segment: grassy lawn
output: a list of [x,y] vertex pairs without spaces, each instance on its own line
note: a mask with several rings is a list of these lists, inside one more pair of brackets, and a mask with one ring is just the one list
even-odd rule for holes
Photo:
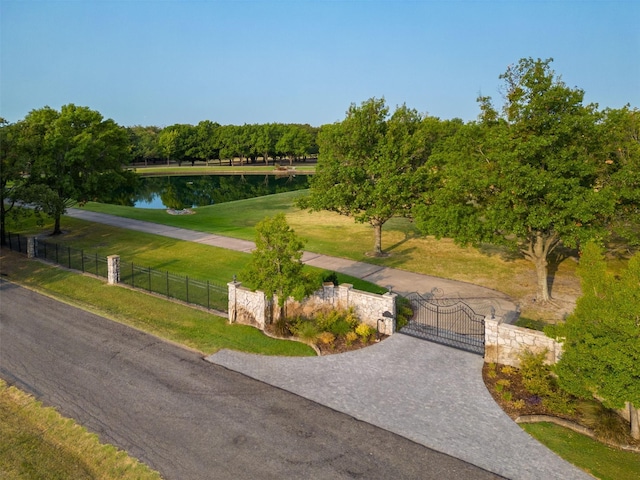
[[567,461],[581,468],[592,475],[602,480],[635,480],[640,478],[640,453],[631,452],[614,449],[583,435],[551,423],[520,424],[527,432]]
[[383,249],[391,255],[385,258],[372,258],[367,256],[373,245],[373,233],[370,225],[356,224],[352,219],[329,212],[311,213],[297,209],[294,205],[295,199],[306,192],[296,191],[198,208],[196,215],[180,216],[169,215],[163,210],[149,210],[93,203],[86,204],[85,209],[136,219],[250,240],[254,239],[254,225],[266,216],[271,216],[279,212],[285,212],[289,223],[299,236],[307,241],[305,249],[310,251],[477,284],[506,293],[520,303],[523,315],[534,320],[554,322],[562,318],[563,314],[572,309],[574,300],[579,294],[579,282],[575,274],[576,263],[571,257],[554,266],[552,292],[559,308],[541,306],[534,301],[536,289],[536,275],[532,264],[516,254],[488,245],[478,248],[457,246],[449,239],[436,240],[432,237],[422,237],[409,220],[400,218],[391,219],[383,228]]
[[0,436],[2,443],[0,450],[0,479],[39,479],[60,480],[75,479],[80,480],[91,479],[160,480],[159,474],[111,445],[100,444],[97,435],[91,433],[71,420],[63,418],[52,408],[43,406],[33,398],[0,380]]
[[28,260],[23,256],[3,249],[1,256],[2,274],[4,278],[125,324],[191,348],[206,354],[210,354],[224,348],[268,355],[299,356],[315,356],[315,351],[302,343],[270,338],[253,327],[229,324],[227,320],[210,313],[122,287],[107,285],[105,281],[58,268],[36,261]]

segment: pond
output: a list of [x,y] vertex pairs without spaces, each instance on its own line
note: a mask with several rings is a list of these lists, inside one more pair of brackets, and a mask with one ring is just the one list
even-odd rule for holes
[[131,206],[139,208],[172,209],[178,210],[215,204],[279,193],[309,188],[307,175],[261,175],[218,175],[184,176],[140,177],[135,188],[131,187],[122,187],[102,196],[98,201],[104,203]]

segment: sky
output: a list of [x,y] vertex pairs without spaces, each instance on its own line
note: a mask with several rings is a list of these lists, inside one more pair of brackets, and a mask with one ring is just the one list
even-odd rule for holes
[[32,110],[48,106],[57,109],[68,103],[89,107],[123,126],[193,124],[206,119],[222,124],[305,123],[316,126],[343,120],[351,103],[359,104],[373,97],[384,98],[392,110],[402,103],[423,113],[445,119],[477,120],[479,112],[477,96],[490,95],[498,108],[502,103],[500,74],[521,58],[553,58],[552,68],[568,86],[585,90],[585,103],[597,102],[601,108],[640,107],[640,1],[434,0],[224,0],[0,0],[0,116],[13,123],[22,119]]

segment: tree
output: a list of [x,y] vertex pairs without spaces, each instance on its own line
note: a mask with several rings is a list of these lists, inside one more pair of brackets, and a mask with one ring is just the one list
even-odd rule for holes
[[537,300],[550,301],[548,281],[548,263],[550,255],[561,243],[569,247],[575,247],[589,239],[606,236],[606,219],[614,212],[615,204],[611,188],[598,186],[600,167],[605,162],[597,127],[600,117],[595,106],[582,104],[584,94],[581,90],[569,88],[550,69],[551,60],[522,59],[516,66],[510,67],[500,78],[505,81],[505,103],[501,113],[494,109],[488,96],[479,98],[482,113],[479,122],[468,124],[431,156],[426,167],[430,185],[415,212],[416,224],[426,234],[451,237],[459,244],[477,244],[484,242],[511,246],[534,264],[537,272]]
[[73,202],[81,203],[94,199],[114,182],[133,174],[122,170],[122,165],[128,163],[129,155],[129,140],[126,130],[110,119],[104,120],[99,112],[70,104],[62,107],[60,112],[48,107],[31,111],[25,118],[21,129],[19,150],[30,163],[27,186],[28,190],[25,200],[35,205],[36,211],[41,211],[54,218],[54,227],[53,234],[61,234],[60,217]]
[[640,245],[640,110],[626,106],[621,109],[605,109],[604,114],[604,119],[599,125],[601,132],[599,136],[605,141],[606,160],[601,164],[602,170],[602,180],[599,187],[608,187],[614,193],[616,200],[616,209],[615,216],[612,222],[612,230],[632,245]]
[[131,156],[133,161],[144,161],[145,166],[148,165],[149,160],[155,161],[161,157],[162,153],[158,144],[158,137],[160,132],[160,128],[153,126],[134,126],[128,128],[129,135],[131,146]]
[[[284,310],[286,301],[290,297],[300,300],[313,291],[313,283],[309,276],[302,271],[304,266],[301,261],[304,243],[287,224],[285,216],[281,213],[273,217],[267,217],[256,225],[256,248],[252,253],[251,261],[244,273],[247,282],[256,288],[263,291],[271,299],[277,296],[277,304],[280,308],[280,318],[284,318]],[[275,303],[272,300],[272,308]],[[274,317],[272,309],[272,321]]]
[[576,309],[556,331],[563,344],[563,354],[555,368],[560,386],[571,394],[583,398],[598,397],[607,407],[619,409],[628,406],[631,419],[631,431],[634,438],[640,439],[640,252],[631,258],[625,271],[618,277],[608,272],[600,250],[595,244],[589,243],[585,247],[581,257],[578,272],[581,279],[583,295],[578,299]]
[[26,157],[19,154],[18,146],[21,124],[10,124],[4,119],[0,117],[0,245],[6,245],[6,219],[11,212],[16,212],[20,209],[19,202],[26,181],[25,172],[27,171],[28,163]]
[[305,156],[310,150],[312,143],[312,137],[310,132],[301,125],[292,124],[285,127],[282,135],[275,146],[276,151],[289,158],[289,164],[292,165],[294,159]]
[[355,222],[368,223],[374,228],[374,242],[373,255],[382,256],[382,227],[393,216],[409,212],[416,197],[417,182],[414,173],[418,165],[424,163],[424,151],[420,148],[419,135],[422,118],[417,112],[404,106],[397,108],[391,119],[384,99],[371,99],[358,106],[352,104],[342,122],[324,126],[319,133],[318,142],[320,149],[316,173],[310,180],[310,194],[299,201],[299,206],[313,211],[327,210],[355,218]]

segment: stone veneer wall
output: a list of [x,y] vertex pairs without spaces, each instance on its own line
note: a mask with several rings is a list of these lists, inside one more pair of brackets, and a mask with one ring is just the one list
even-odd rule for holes
[[485,363],[497,363],[519,367],[520,362],[518,356],[527,350],[533,353],[540,353],[546,350],[546,363],[555,364],[562,354],[562,344],[547,336],[542,332],[520,327],[514,325],[501,323],[500,319],[485,318]]
[[[356,314],[360,320],[387,335],[394,333],[395,329],[396,301],[397,294],[389,292],[379,295],[353,289],[351,284],[343,284],[336,287],[332,284],[325,284],[322,288],[301,302],[290,299],[287,303],[285,309],[288,316],[303,315],[309,315],[328,306],[332,308],[354,308]],[[263,292],[259,291],[254,292],[244,287],[238,282],[228,283],[229,291],[229,321],[251,325],[263,329],[269,315],[270,305]],[[280,312],[276,308],[274,321],[278,319]]]

